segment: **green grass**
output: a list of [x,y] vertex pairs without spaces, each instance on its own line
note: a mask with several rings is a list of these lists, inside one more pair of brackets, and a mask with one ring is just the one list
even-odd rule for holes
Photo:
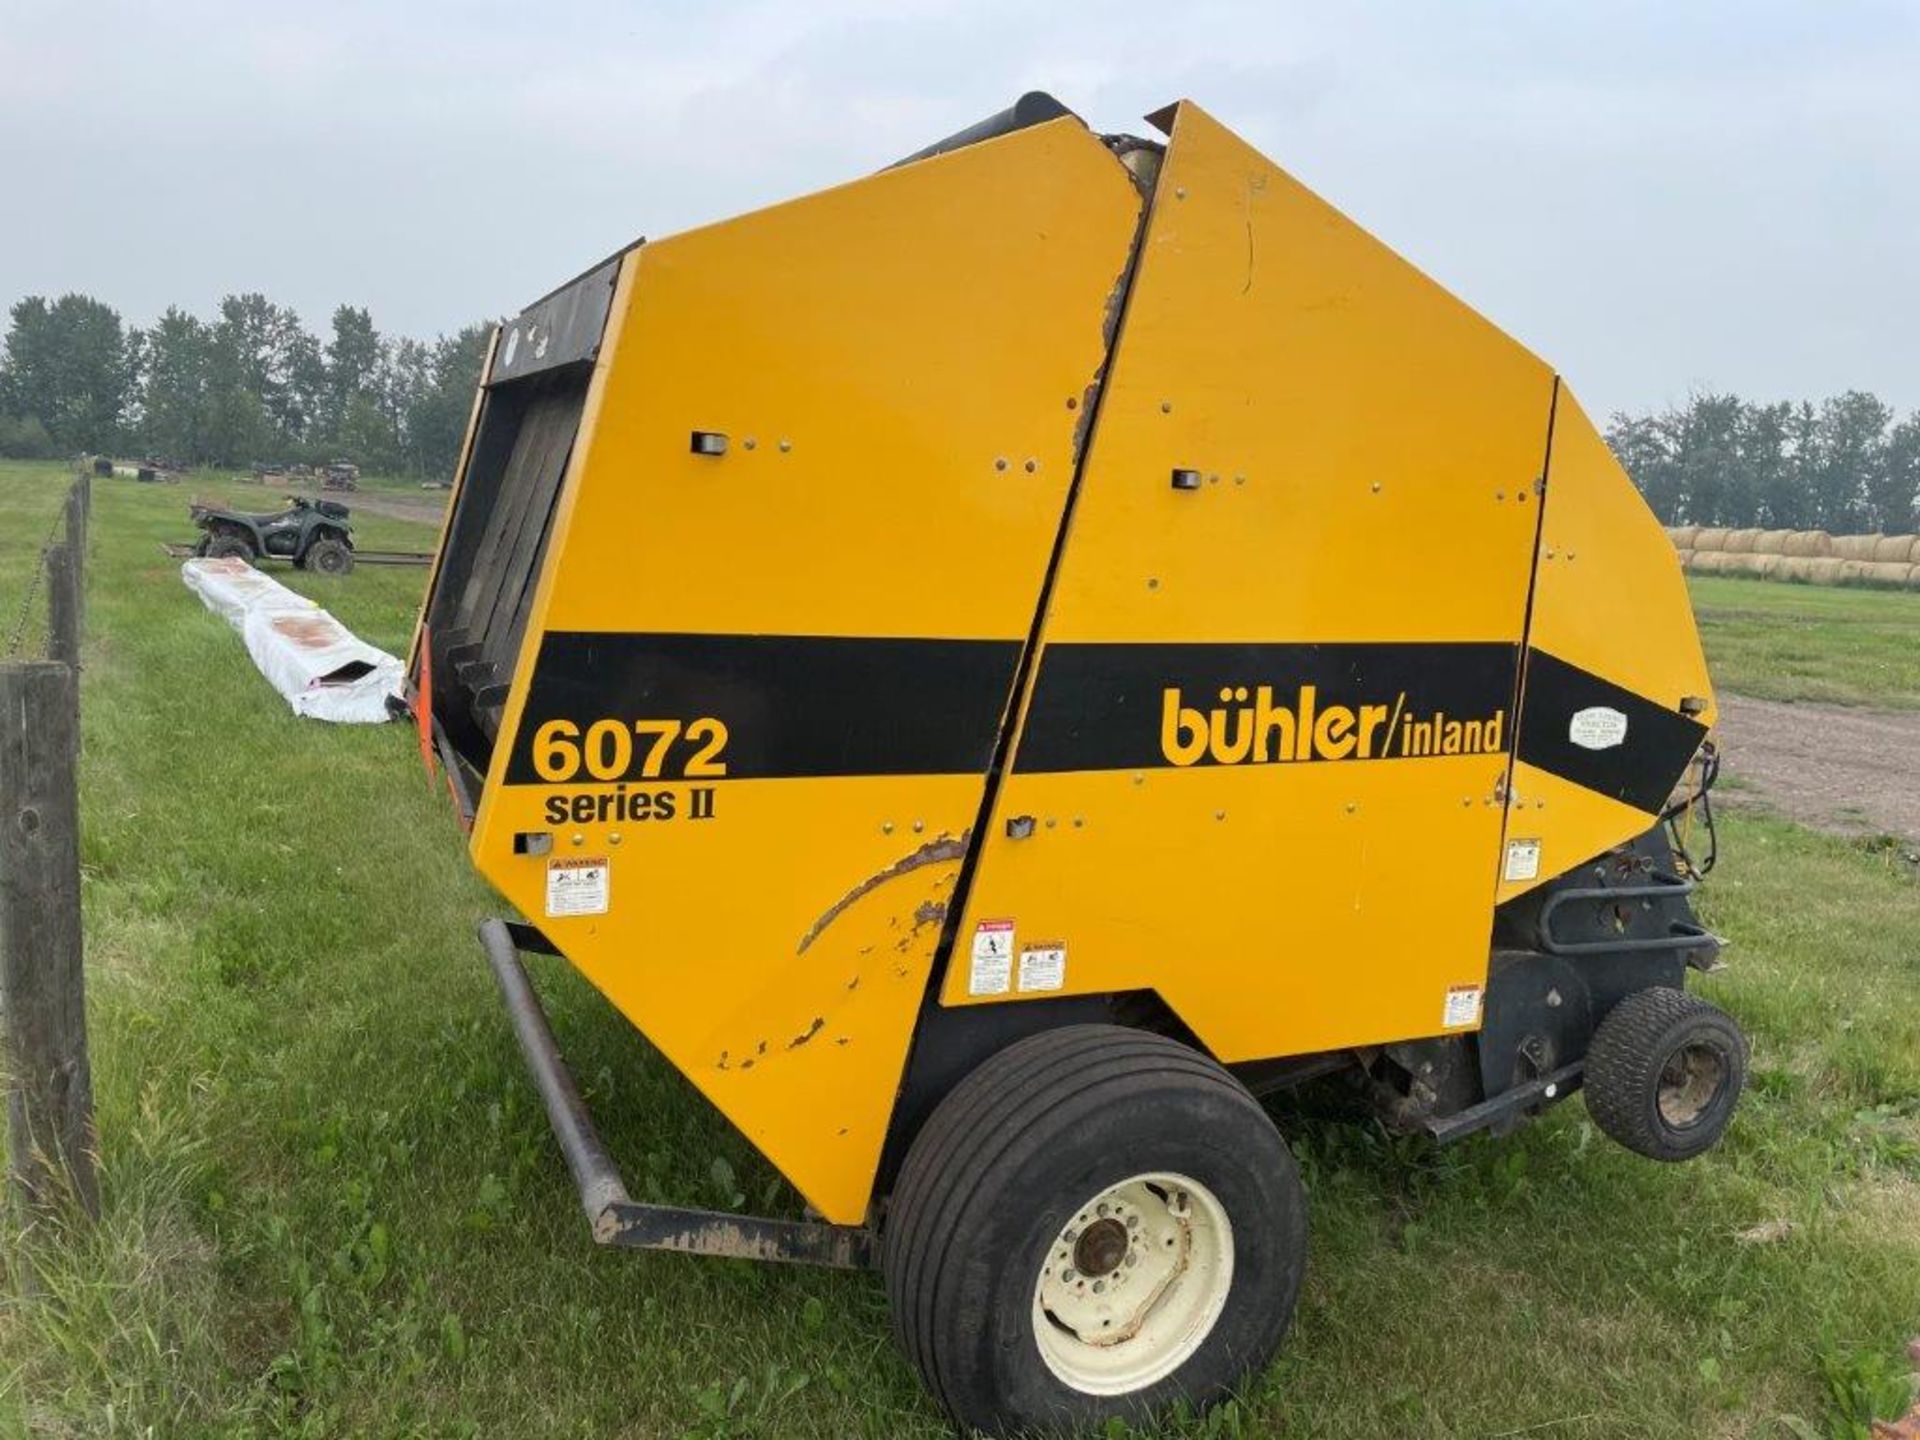
[[[332,727],[296,719],[254,672],[235,637],[193,599],[155,541],[183,534],[186,490],[97,481],[84,721],[84,857],[91,1024],[107,1206],[97,1230],[38,1247],[42,1293],[13,1292],[0,1311],[0,1436],[939,1436],[945,1431],[889,1339],[881,1287],[871,1277],[593,1249],[471,929],[498,905],[471,874],[444,796],[427,785],[404,727]],[[1657,1168],[1598,1139],[1577,1100],[1516,1137],[1439,1151],[1398,1140],[1312,1096],[1279,1112],[1312,1191],[1314,1252],[1299,1317],[1283,1359],[1241,1400],[1178,1435],[1666,1437],[1785,1436],[1783,1413],[1824,1426],[1833,1398],[1899,1386],[1898,1348],[1920,1322],[1920,887],[1899,851],[1824,837],[1764,817],[1728,819],[1707,918],[1733,939],[1730,970],[1703,985],[1753,1032],[1756,1084],[1725,1146],[1692,1166]],[[559,961],[539,961],[534,976],[614,1154],[647,1197],[793,1213],[794,1195],[634,1032]],[[365,568],[342,583],[282,572],[377,644],[404,644],[421,574]],[[19,523],[58,502],[56,471],[0,466],[0,604],[18,589]],[[365,544],[428,544],[422,528],[369,521]],[[1799,1228],[1777,1245],[1743,1246],[1736,1232],[1781,1217]]]
[[1688,577],[1715,684],[1738,693],[1763,698],[1911,708],[1920,705],[1920,592],[1814,586],[1737,577],[1695,576]]

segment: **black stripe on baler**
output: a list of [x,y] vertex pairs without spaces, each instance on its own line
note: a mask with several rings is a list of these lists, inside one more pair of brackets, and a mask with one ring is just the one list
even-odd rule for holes
[[[1517,648],[1512,642],[1055,642],[1045,647],[1013,766],[1018,773],[1139,769],[1169,766],[1161,741],[1163,696],[1179,689],[1182,703],[1206,711],[1217,705],[1222,687],[1270,688],[1285,705],[1295,705],[1303,687],[1312,687],[1319,706],[1384,704],[1413,719],[1501,720],[1500,733],[1512,734],[1504,719],[1515,683]],[[1387,731],[1375,759],[1402,758],[1403,731]]]
[[[511,784],[544,784],[532,763],[532,739],[548,720],[565,719],[583,728],[598,720],[676,720],[685,725],[700,717],[715,717],[727,726],[726,779],[984,773],[991,761],[1021,646],[1016,640],[885,638],[772,635],[553,631],[543,636],[527,702],[516,733],[505,779]],[[627,779],[638,779],[647,747],[637,743]]]
[[[1532,649],[1527,659],[1516,757],[1527,764],[1651,814],[1659,813],[1708,731],[1699,722],[1545,651]],[[1575,714],[1593,707],[1608,707],[1626,716],[1626,733],[1620,744],[1596,751],[1576,744],[1569,735]]]

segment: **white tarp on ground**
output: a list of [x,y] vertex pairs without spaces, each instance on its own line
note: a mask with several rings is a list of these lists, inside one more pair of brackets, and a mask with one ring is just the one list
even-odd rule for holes
[[393,656],[360,641],[322,607],[288,589],[241,558],[197,559],[186,560],[182,567],[183,580],[209,608],[238,630],[257,668],[289,702],[296,714],[343,723],[381,723],[391,719],[386,698],[403,694],[403,664]]

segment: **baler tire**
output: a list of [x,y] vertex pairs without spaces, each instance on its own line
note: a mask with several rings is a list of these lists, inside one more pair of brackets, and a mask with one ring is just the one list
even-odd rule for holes
[[[931,1393],[960,1427],[996,1435],[1074,1429],[1118,1418],[1139,1422],[1181,1399],[1203,1409],[1272,1357],[1292,1317],[1304,1269],[1307,1237],[1305,1197],[1294,1162],[1272,1122],[1244,1087],[1209,1057],[1166,1037],[1115,1026],[1080,1024],[1029,1037],[983,1062],[942,1101],[912,1143],[888,1208],[882,1259],[896,1335]],[[1113,1306],[1135,1333],[1120,1344],[1086,1342],[1068,1321],[1091,1325]],[[1100,1268],[1076,1275],[1059,1257],[1081,1258],[1072,1237],[1101,1227]],[[1103,1275],[1114,1299],[1093,1299],[1087,1285]]]
[[1748,1059],[1747,1043],[1737,1023],[1718,1007],[1676,988],[1649,987],[1621,999],[1596,1030],[1586,1056],[1584,1090],[1589,1113],[1601,1131],[1624,1147],[1647,1158],[1670,1163],[1694,1158],[1713,1146],[1723,1135],[1744,1086]]

